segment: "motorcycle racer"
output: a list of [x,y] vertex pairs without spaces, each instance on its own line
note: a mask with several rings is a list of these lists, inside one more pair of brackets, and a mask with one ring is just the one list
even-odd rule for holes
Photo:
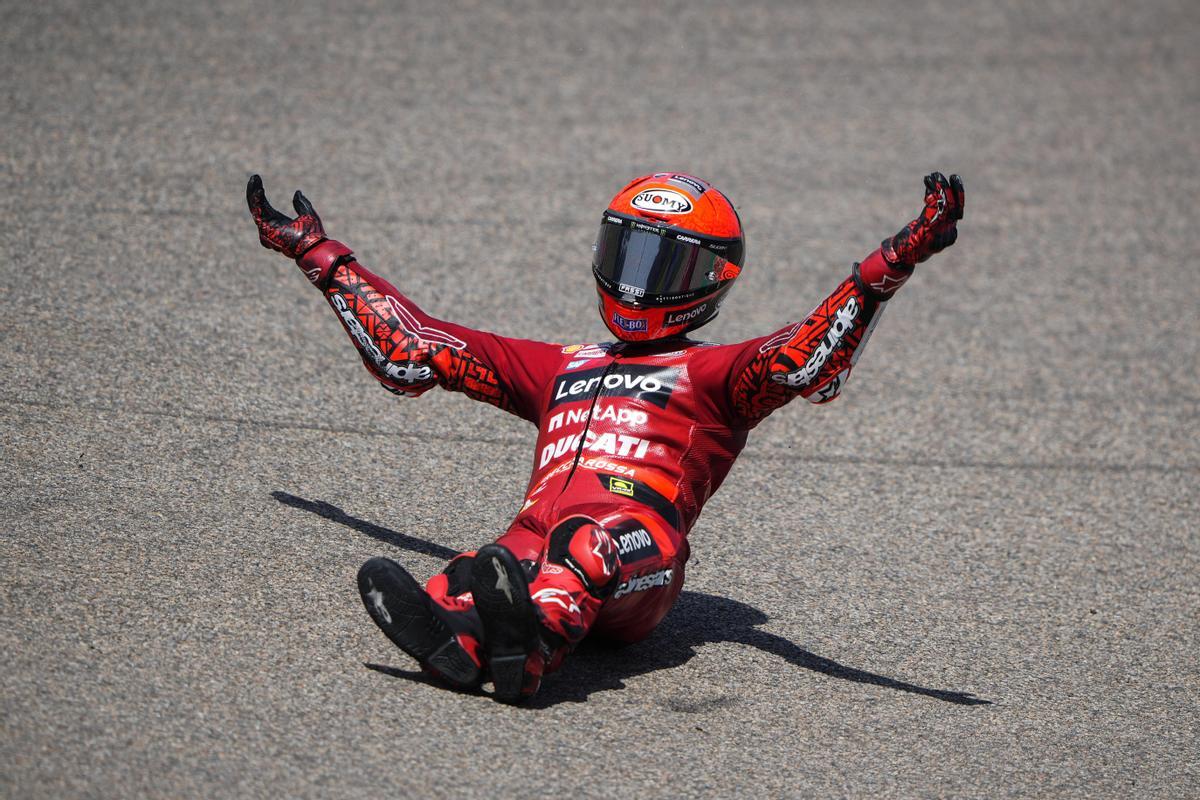
[[346,245],[326,237],[318,213],[299,191],[294,196],[295,219],[272,208],[257,174],[248,182],[247,199],[263,245],[292,258],[332,307],[372,375],[395,394],[416,398],[437,386],[489,403],[538,426],[532,473],[520,512],[496,542],[455,558],[423,587],[396,562],[375,557],[361,567],[357,581],[367,610],[386,635],[430,672],[456,688],[473,689],[490,679],[497,699],[515,703],[536,693],[541,681],[589,633],[629,642],[646,638],[672,606],[682,587],[689,550],[687,535],[706,501],[718,489],[755,425],[798,395],[817,405],[837,398],[890,298],[921,262],[954,243],[965,197],[959,176],[927,175],[922,213],[867,257],[805,318],[768,335],[737,344],[719,346],[686,336],[714,318],[745,265],[745,238],[740,219],[726,196],[707,182],[683,173],[661,172],[637,178],[617,193],[602,216],[592,260],[600,313],[616,342],[561,345],[500,336],[431,317],[385,280],[364,268]]

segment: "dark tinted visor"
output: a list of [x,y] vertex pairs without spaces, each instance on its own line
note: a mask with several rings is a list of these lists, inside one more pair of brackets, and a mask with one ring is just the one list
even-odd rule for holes
[[[637,302],[649,305],[678,303],[710,293],[720,285],[718,277],[726,263],[740,257],[740,246],[730,242],[707,242],[699,237],[675,229],[659,228],[606,214],[594,248],[593,269],[598,281],[612,294],[628,302]],[[719,254],[703,244],[725,249],[725,255]]]

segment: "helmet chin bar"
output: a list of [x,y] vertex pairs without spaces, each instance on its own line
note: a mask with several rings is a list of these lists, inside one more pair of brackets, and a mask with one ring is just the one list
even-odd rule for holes
[[605,325],[613,336],[622,341],[631,342],[642,342],[666,339],[684,335],[703,326],[715,318],[726,294],[733,285],[729,282],[714,293],[673,306],[652,306],[630,307],[604,291],[603,286],[597,285],[598,308]]

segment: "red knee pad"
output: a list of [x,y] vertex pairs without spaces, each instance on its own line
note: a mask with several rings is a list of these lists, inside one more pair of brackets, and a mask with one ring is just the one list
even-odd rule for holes
[[574,516],[558,524],[551,533],[547,555],[547,562],[565,566],[580,579],[588,593],[598,598],[608,597],[615,587],[619,576],[620,564],[617,544],[608,532],[594,520],[585,516]]

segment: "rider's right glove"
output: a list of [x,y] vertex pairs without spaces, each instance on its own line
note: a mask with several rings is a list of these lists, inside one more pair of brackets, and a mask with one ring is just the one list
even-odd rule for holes
[[340,242],[327,239],[320,219],[315,209],[299,190],[293,196],[293,205],[298,215],[293,219],[278,211],[267,201],[261,178],[256,174],[250,178],[247,188],[247,200],[250,212],[258,229],[261,245],[277,251],[294,260],[314,285],[324,290],[334,267],[352,258],[352,251]]

